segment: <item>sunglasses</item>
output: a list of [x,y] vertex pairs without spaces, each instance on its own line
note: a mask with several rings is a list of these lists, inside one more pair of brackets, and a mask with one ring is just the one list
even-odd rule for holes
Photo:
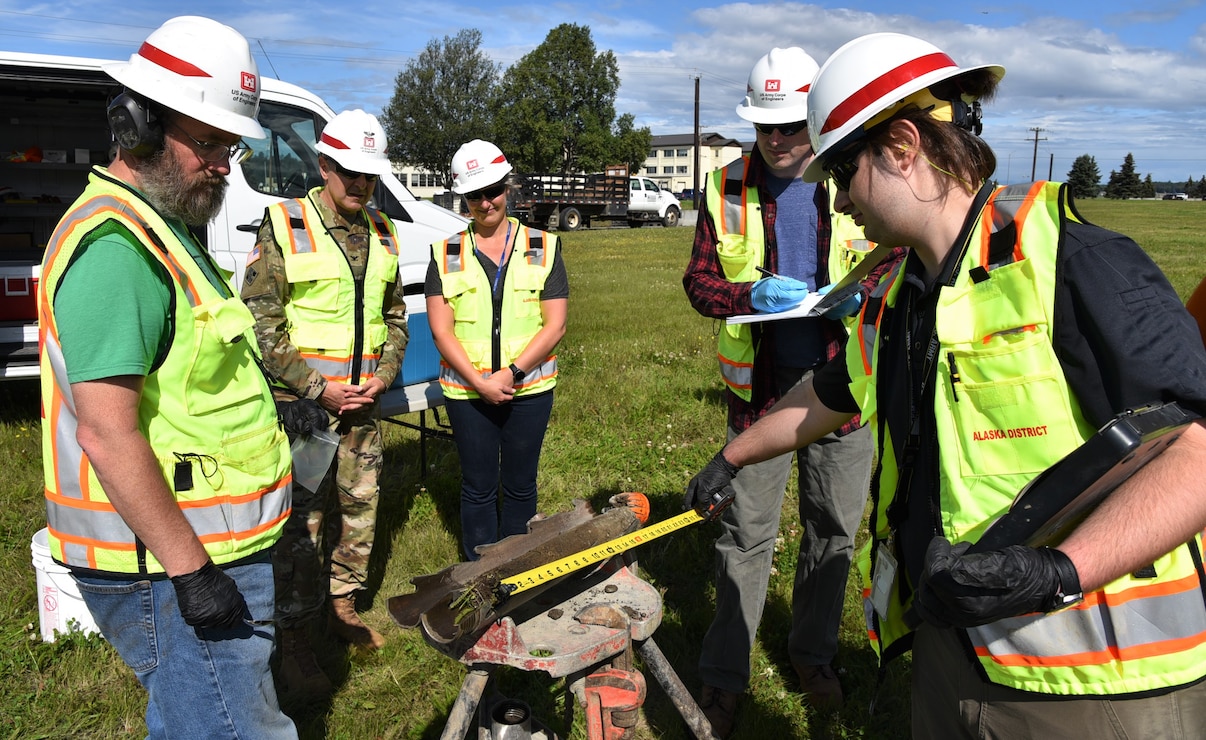
[[492,200],[496,198],[506,190],[507,186],[505,182],[463,194],[463,197],[468,201],[477,202],[483,199]]
[[833,180],[839,190],[846,191],[850,190],[852,180],[858,170],[858,165],[857,161],[865,146],[864,142],[860,142],[846,149],[833,161],[825,164],[823,168]]
[[807,126],[807,121],[799,121],[794,123],[772,124],[766,124],[754,123],[755,128],[758,132],[769,136],[777,129],[783,137],[789,137],[794,135],[801,131],[806,130]]
[[327,159],[333,164],[336,171],[341,177],[349,181],[353,181],[361,177],[366,178],[367,182],[371,183],[376,181],[380,176],[376,174],[372,174],[356,172],[345,168],[331,157]]

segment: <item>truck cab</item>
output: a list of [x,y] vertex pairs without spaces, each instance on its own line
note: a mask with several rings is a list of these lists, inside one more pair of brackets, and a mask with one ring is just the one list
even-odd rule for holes
[[681,207],[677,198],[669,191],[658,186],[652,179],[645,177],[629,177],[630,195],[628,210],[628,221],[630,226],[637,227],[648,221],[657,221],[666,227],[677,226],[681,215]]

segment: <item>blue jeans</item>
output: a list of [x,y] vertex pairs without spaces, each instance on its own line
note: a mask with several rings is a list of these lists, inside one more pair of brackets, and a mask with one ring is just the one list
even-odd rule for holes
[[[297,732],[291,720],[280,711],[269,663],[276,635],[270,622],[261,626],[244,625],[232,630],[199,629],[186,625],[180,613],[174,588],[169,580],[110,579],[76,575],[79,590],[101,632],[135,674],[148,693],[146,723],[149,738],[245,738],[249,740],[297,739]],[[272,567],[266,551],[255,561],[223,569],[235,580],[248,605],[251,620],[266,621],[272,620],[274,595]]]
[[[461,505],[462,547],[469,560],[477,560],[476,546],[495,542],[510,535],[527,533],[527,521],[537,513],[537,473],[540,454],[553,403],[553,391],[516,397],[509,402],[494,407],[478,399],[464,400],[447,400],[445,407],[453,430],[461,465],[462,477]],[[502,495],[501,517],[498,508],[500,484]]]

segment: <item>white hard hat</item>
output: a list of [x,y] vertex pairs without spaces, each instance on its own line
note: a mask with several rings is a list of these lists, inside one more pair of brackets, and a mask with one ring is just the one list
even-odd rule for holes
[[192,16],[181,16],[167,21],[149,36],[129,61],[103,65],[104,71],[127,88],[156,103],[226,132],[242,137],[262,139],[267,136],[256,119],[260,96],[258,69],[245,38],[234,29],[207,18]]
[[333,159],[344,168],[351,171],[373,175],[385,175],[391,173],[391,165],[387,155],[387,142],[384,130],[375,116],[360,109],[354,109],[340,113],[324,127],[316,148],[321,153]]
[[479,139],[475,139],[462,145],[453,156],[451,163],[451,169],[453,181],[451,189],[454,193],[463,194],[484,188],[502,181],[512,171],[512,167],[500,149],[492,143]]
[[924,40],[898,33],[876,33],[857,38],[840,47],[822,66],[813,84],[808,106],[808,131],[816,155],[805,171],[803,180],[818,181],[826,178],[822,166],[831,150],[839,151],[877,118],[893,109],[912,95],[943,81],[978,70],[990,70],[999,80],[1006,72],[1000,65],[984,65],[961,68],[944,52]]
[[786,124],[806,120],[808,92],[818,69],[816,61],[799,47],[773,48],[756,63],[748,77],[746,98],[735,108],[739,117],[756,124]]

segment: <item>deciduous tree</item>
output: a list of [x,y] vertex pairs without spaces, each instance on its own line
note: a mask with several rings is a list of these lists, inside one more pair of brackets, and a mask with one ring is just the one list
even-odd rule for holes
[[494,106],[495,140],[519,170],[549,172],[599,171],[606,165],[626,161],[631,165],[643,161],[649,145],[645,140],[639,159],[634,151],[642,131],[648,136],[648,129],[633,130],[631,117],[616,122],[614,103],[619,84],[618,64],[612,51],[597,52],[589,27],[563,23],[551,30],[541,44],[519,60],[503,74]]
[[491,104],[496,92],[501,65],[494,62],[481,50],[482,33],[475,29],[463,29],[454,37],[445,36],[442,41],[432,39],[418,56],[409,62],[396,77],[394,94],[384,113],[384,125],[389,138],[391,159],[441,175],[445,184],[451,183],[450,165],[453,154],[462,144],[475,138],[488,138],[492,135]]

